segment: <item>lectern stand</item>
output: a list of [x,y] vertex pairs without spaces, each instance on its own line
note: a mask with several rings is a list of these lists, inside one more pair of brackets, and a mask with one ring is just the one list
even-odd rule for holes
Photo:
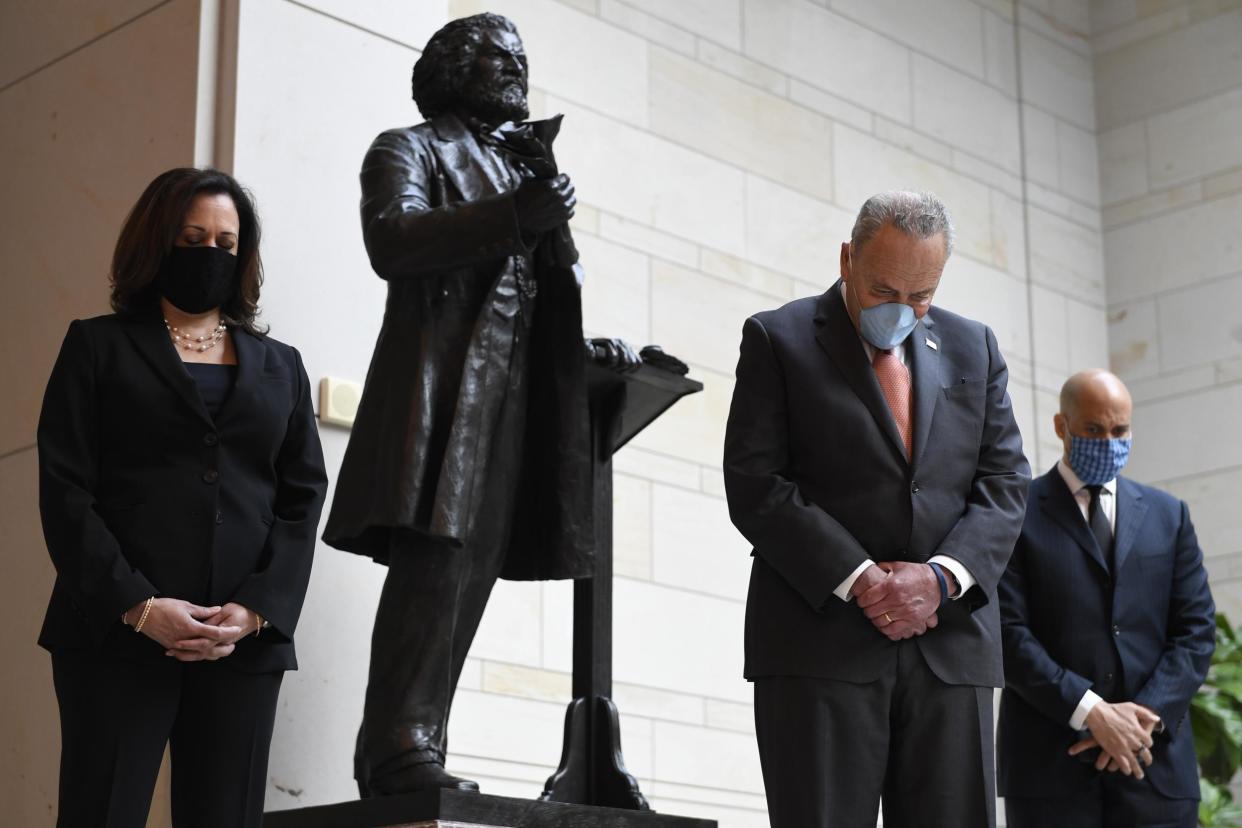
[[612,455],[683,396],[701,391],[702,383],[646,364],[625,375],[591,364],[588,373],[592,430],[596,570],[595,577],[574,582],[573,700],[567,711],[563,752],[559,768],[547,781],[541,800],[640,810],[650,809],[633,776],[627,772],[622,758],[618,712],[611,699],[612,685],[613,502]]
[[626,770],[621,750],[618,712],[610,697],[612,688],[612,589],[613,583],[612,454],[684,396],[701,391],[702,383],[646,363],[630,373],[620,373],[591,363],[588,368],[593,454],[593,473],[597,570],[592,578],[575,581],[572,700],[566,716],[563,753],[559,768],[548,780],[540,800],[531,801],[456,791],[432,791],[265,814],[264,828],[508,828],[519,825],[523,828],[717,828],[714,821],[663,815],[652,812],[634,777]]

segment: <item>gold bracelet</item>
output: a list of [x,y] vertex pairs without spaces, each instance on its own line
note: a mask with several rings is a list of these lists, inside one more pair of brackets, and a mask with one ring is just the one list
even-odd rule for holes
[[147,619],[155,598],[152,596],[147,599],[144,610],[138,622],[134,628],[135,633],[140,633],[143,626]]

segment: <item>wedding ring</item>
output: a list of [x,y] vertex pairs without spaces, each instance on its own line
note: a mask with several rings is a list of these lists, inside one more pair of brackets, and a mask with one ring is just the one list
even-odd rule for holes
[[888,612],[884,613],[884,619],[885,617],[887,623],[891,624],[893,622]]

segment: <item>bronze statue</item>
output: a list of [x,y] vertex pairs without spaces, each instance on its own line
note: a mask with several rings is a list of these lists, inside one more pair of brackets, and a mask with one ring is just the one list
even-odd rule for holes
[[551,148],[560,119],[526,124],[527,60],[514,25],[503,16],[482,14],[450,22],[432,37],[413,68],[412,95],[426,123],[382,132],[363,161],[361,214],[366,248],[374,271],[388,282],[388,302],[323,539],[335,548],[370,556],[389,567],[375,621],[365,708],[355,756],[355,775],[363,797],[439,787],[477,790],[476,783],[449,775],[444,767],[448,713],[463,664],[496,578],[523,580],[588,577],[593,571],[590,442],[585,370],[588,357],[624,370],[640,361],[620,340],[582,340],[580,270],[567,224],[576,203],[569,176],[558,174]]

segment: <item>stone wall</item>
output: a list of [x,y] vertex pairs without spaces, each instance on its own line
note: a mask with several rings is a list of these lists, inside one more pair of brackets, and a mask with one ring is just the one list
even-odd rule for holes
[[1242,2],[1201,2],[1140,3],[1097,0],[1092,4],[1109,308],[1109,341],[1113,366],[1128,382],[1136,399],[1134,476],[1168,489],[1188,502],[1206,556],[1218,608],[1242,621],[1242,517],[1236,506],[1236,491],[1242,483],[1242,443],[1235,437],[1242,400],[1242,324],[1238,318],[1242,289]]
[[[0,258],[3,262],[6,299],[0,306],[0,376],[4,377],[4,404],[0,406],[0,580],[4,587],[0,648],[6,665],[0,687],[0,795],[6,824],[28,826],[53,825],[56,801],[59,734],[48,654],[35,645],[54,575],[43,541],[38,512],[35,429],[45,384],[69,321],[108,312],[107,269],[120,224],[148,181],[164,169],[196,163],[196,136],[205,123],[198,113],[200,3],[193,0],[19,0],[0,5],[0,158],[4,159],[5,198],[0,203]],[[163,781],[151,825],[168,824]]]

